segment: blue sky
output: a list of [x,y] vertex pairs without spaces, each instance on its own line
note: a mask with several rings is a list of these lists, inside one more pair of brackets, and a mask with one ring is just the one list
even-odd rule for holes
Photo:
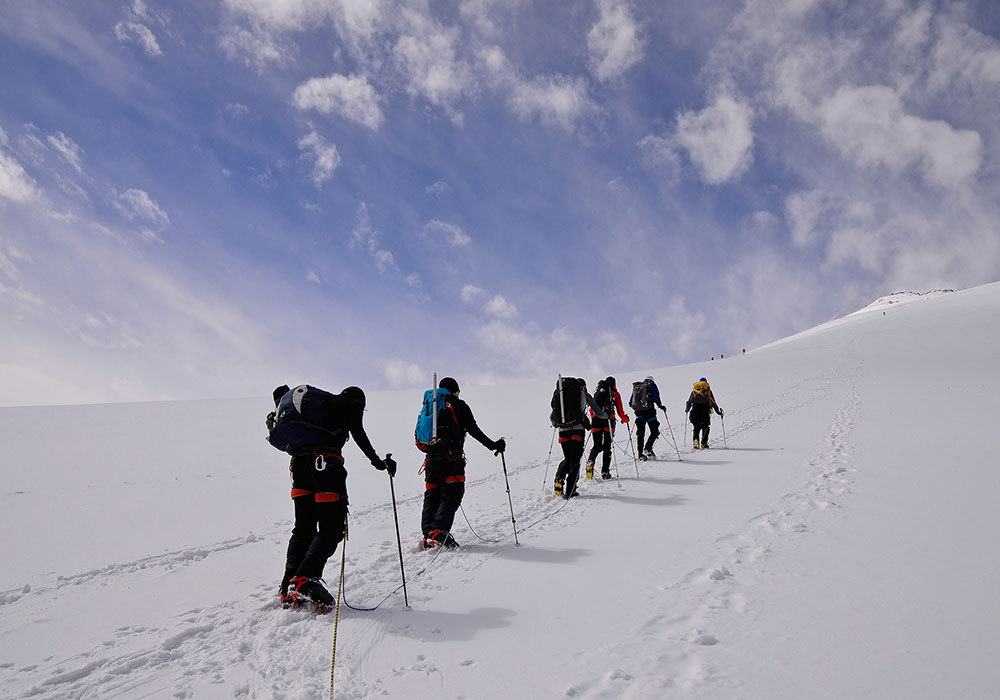
[[442,2],[378,0],[216,0],[180,4],[147,0],[90,3],[0,0],[0,405],[267,395],[278,382],[381,388],[424,386],[434,370],[469,384],[562,374],[585,375],[702,360],[751,348],[848,312],[892,291],[968,287],[1000,279],[1000,16],[994,2],[763,0],[720,2],[453,0]]

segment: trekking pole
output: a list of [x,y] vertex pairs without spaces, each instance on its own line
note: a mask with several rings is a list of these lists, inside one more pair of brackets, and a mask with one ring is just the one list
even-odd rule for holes
[[543,493],[546,489],[547,477],[547,473],[550,461],[555,439],[556,429],[557,428],[553,427],[552,439],[550,441],[550,448],[546,462],[546,466],[545,473],[543,477]]
[[[401,571],[402,583],[404,595],[404,605],[408,607],[408,600],[402,551],[395,494],[394,491],[394,477],[389,474],[391,495],[396,532],[399,557]],[[386,459],[391,458],[391,453],[387,453]]]
[[728,449],[724,419],[724,414],[720,414],[720,419],[722,424],[724,439],[724,449]]
[[[690,417],[688,411],[685,411],[685,430],[683,439],[687,441],[687,430],[686,426],[690,421]],[[690,446],[693,442],[693,424],[692,427],[692,442],[685,443]]]
[[660,406],[662,410],[663,410],[666,422],[668,426],[675,449],[678,457],[678,461],[682,461],[680,454],[672,428],[669,421],[665,407]]
[[616,482],[619,490],[622,490],[620,475],[617,459],[617,455],[614,450],[615,445],[613,432],[609,432],[609,437],[611,453],[613,462],[614,462]]
[[504,452],[500,452],[503,470],[505,478],[506,488],[510,508],[512,524],[514,533],[515,545],[519,547],[519,543],[517,535],[516,522],[513,509],[510,489],[508,475],[505,462],[505,456]]
[[634,446],[632,440],[631,421],[625,424],[628,426],[629,438],[629,443],[632,454],[637,477],[639,477],[639,472],[637,464],[637,459]]

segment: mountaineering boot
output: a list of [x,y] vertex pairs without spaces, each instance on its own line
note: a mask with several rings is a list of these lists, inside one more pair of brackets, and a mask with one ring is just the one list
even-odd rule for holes
[[699,449],[700,447],[699,441],[696,437],[693,441],[693,449]]
[[601,475],[601,476],[603,480],[608,480],[612,478],[611,472],[607,471],[603,471]]
[[706,440],[701,445],[701,449],[709,449],[709,446]]
[[647,448],[645,453],[647,459],[654,460],[656,459],[656,456],[654,452],[649,448]]
[[557,478],[554,482],[554,495],[559,496],[563,496],[563,487],[564,485],[563,480]]
[[291,608],[296,606],[296,600],[294,595],[289,592],[287,582],[283,582],[279,590],[279,597],[281,608],[286,609]]
[[450,534],[439,529],[436,529],[429,532],[422,542],[423,549],[429,549],[441,546],[450,549],[455,549],[459,548],[459,544]]
[[335,599],[327,590],[319,578],[296,577],[289,582],[289,593],[293,598],[293,606],[306,602],[311,603],[319,609],[332,607]]
[[594,479],[594,462],[595,461],[591,460],[586,463],[586,478],[590,479]]

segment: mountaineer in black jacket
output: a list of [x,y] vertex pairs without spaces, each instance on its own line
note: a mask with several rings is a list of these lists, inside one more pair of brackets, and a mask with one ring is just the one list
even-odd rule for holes
[[430,548],[442,545],[449,548],[459,547],[451,533],[454,517],[464,498],[466,458],[464,452],[465,435],[470,435],[487,448],[497,454],[505,451],[505,441],[502,437],[496,441],[491,440],[479,427],[468,404],[458,397],[460,389],[456,380],[450,377],[440,379],[439,388],[450,391],[445,399],[457,420],[457,428],[446,430],[445,426],[439,424],[438,441],[426,448],[426,457],[423,464],[425,487],[421,527],[423,535],[422,547]]
[[[334,600],[321,581],[325,565],[343,538],[348,509],[347,476],[342,450],[350,436],[377,470],[387,470],[391,477],[395,475],[396,465],[392,458],[380,459],[363,428],[363,413],[367,399],[362,389],[352,386],[335,395],[329,393],[323,403],[324,428],[329,436],[323,443],[300,449],[290,459],[291,495],[294,506],[294,524],[287,548],[285,571],[279,590],[282,605],[288,607],[298,604],[303,599],[321,607],[330,607]],[[276,406],[289,389],[287,385],[275,389],[273,395]]]

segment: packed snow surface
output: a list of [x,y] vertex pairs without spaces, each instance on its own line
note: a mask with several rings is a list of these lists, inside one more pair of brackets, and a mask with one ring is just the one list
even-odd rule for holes
[[[547,419],[555,374],[577,375],[575,367],[552,367],[552,381],[462,389],[486,434],[507,437],[506,468],[520,545],[516,545],[501,459],[470,440],[467,493],[454,530],[460,551],[418,549],[422,482],[412,433],[422,391],[372,393],[365,426],[378,452],[391,452],[401,465],[394,484],[410,606],[404,605],[389,479],[349,444],[350,528],[339,617],[279,608],[276,593],[291,523],[287,459],[264,441],[271,386],[251,400],[0,409],[3,485],[0,500],[0,698],[242,698],[309,699],[330,697],[334,628],[337,632],[333,685],[335,698],[996,698],[1000,690],[996,625],[1000,617],[1000,473],[995,428],[999,409],[1000,283],[853,315],[740,357],[653,371],[671,420],[657,444],[658,461],[634,463],[625,429],[618,430],[612,481],[581,480],[581,497],[565,502],[550,495],[558,454]],[[692,382],[707,376],[726,417],[713,419],[711,449],[693,452],[683,410]],[[336,593],[342,562],[339,549],[324,576]],[[623,389],[649,371],[617,375]]]

